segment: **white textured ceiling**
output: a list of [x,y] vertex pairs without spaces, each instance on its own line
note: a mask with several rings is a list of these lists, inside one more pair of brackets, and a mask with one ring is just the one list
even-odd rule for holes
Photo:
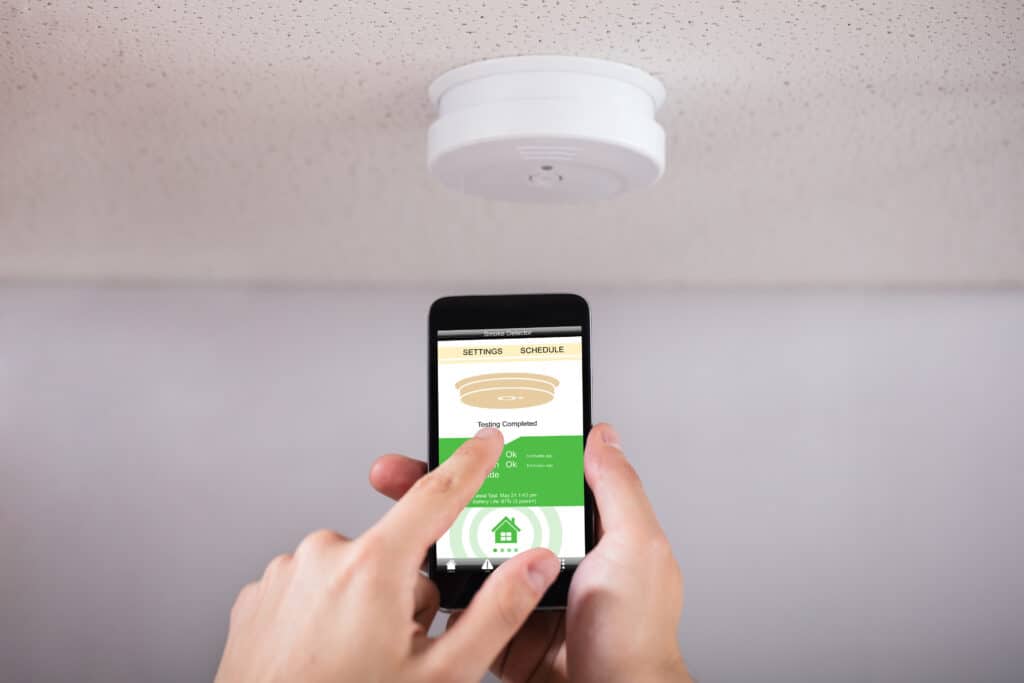
[[[170,280],[497,283],[526,288],[600,283],[773,284],[1024,284],[1024,5],[1020,2],[783,1],[487,2],[189,2],[182,0],[0,0],[0,279]],[[668,173],[656,187],[603,204],[557,208],[490,203],[448,193],[424,169],[425,130],[432,117],[424,90],[432,78],[451,67],[486,57],[558,53],[616,59],[647,69],[665,81],[670,96],[659,117],[669,134]]]

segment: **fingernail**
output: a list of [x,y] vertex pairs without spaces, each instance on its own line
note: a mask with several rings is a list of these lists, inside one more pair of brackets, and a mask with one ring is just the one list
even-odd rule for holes
[[476,438],[480,438],[485,439],[493,438],[502,435],[498,429],[491,427],[486,427],[479,430],[476,434]]
[[539,593],[546,590],[554,580],[560,569],[560,563],[556,557],[549,555],[545,555],[531,562],[528,568],[527,573],[527,578],[529,583],[534,590]]
[[609,424],[604,427],[602,434],[602,438],[605,444],[612,446],[621,450],[622,448],[620,438],[618,434],[612,426]]

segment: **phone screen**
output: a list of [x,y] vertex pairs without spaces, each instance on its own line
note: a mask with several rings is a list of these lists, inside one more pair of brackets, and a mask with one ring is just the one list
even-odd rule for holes
[[436,568],[439,573],[489,572],[517,553],[536,547],[546,547],[562,560],[563,568],[578,565],[586,551],[585,496],[583,462],[585,420],[584,399],[583,330],[580,326],[437,330],[437,376],[438,460],[442,464],[466,440],[484,426],[501,429],[506,443],[497,464],[468,506],[436,544]]

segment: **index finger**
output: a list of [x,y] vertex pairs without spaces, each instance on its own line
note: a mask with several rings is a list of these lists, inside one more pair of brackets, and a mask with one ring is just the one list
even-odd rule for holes
[[485,428],[464,443],[440,466],[419,479],[388,513],[369,532],[380,536],[391,548],[394,557],[406,557],[413,566],[418,566],[429,546],[448,530],[479,489],[498,461],[504,444],[503,436],[498,429]]

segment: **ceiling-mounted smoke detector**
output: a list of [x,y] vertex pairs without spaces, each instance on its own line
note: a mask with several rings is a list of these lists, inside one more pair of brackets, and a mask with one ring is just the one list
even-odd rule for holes
[[439,115],[428,132],[428,164],[431,171],[449,188],[491,199],[534,202],[568,202],[601,199],[655,183],[665,169],[665,133],[654,117],[665,98],[664,86],[650,74],[633,67],[603,60],[576,57],[536,56],[488,60],[457,68],[442,75],[430,86],[429,95]]

